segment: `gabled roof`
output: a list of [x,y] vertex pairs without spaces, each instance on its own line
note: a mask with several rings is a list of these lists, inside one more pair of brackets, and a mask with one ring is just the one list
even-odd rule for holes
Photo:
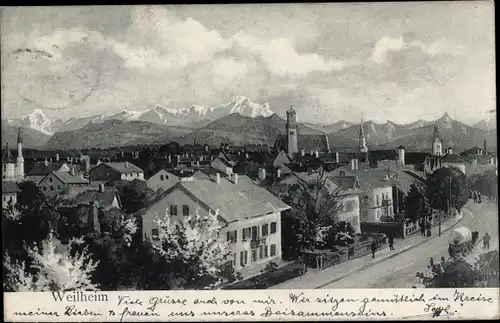
[[328,178],[335,184],[342,189],[346,190],[351,189],[356,189],[357,180],[357,176],[329,176]]
[[412,165],[422,164],[425,162],[425,158],[430,154],[423,152],[405,152],[405,164]]
[[166,196],[172,191],[176,189],[181,189],[201,204],[213,211],[218,211],[219,216],[229,223],[233,222],[289,209],[290,207],[277,198],[270,192],[254,183],[247,176],[239,175],[238,184],[235,184],[228,179],[221,177],[219,185],[212,179],[203,179],[192,181],[180,182],[158,196],[143,210],[139,213],[143,213],[146,209]]
[[16,193],[20,191],[18,186],[17,183],[16,183],[12,181],[2,181],[2,194],[9,194]]
[[389,171],[384,169],[368,169],[364,170],[360,170],[352,171],[359,179],[360,185],[366,184],[372,187],[383,187],[392,186],[396,184],[395,180],[389,177]]
[[[307,152],[318,150],[319,151],[328,151],[329,147],[328,146],[328,141],[325,134],[299,134],[297,139],[298,149]],[[275,142],[274,146],[275,148],[286,149],[286,135],[278,135]]]
[[63,172],[56,172],[51,172],[51,174],[52,174],[66,184],[88,184],[88,180],[87,180],[82,177],[74,175],[69,174],[71,173]]
[[110,167],[120,173],[127,173],[134,172],[143,173],[144,171],[135,165],[130,162],[105,162],[95,166],[94,168],[99,166],[102,164],[106,165]]
[[13,157],[11,155],[10,148],[9,150],[8,145],[7,143],[4,149],[3,148],[2,157],[2,163],[13,163],[14,161]]
[[472,155],[477,154],[478,151],[483,151],[483,149],[479,148],[476,146],[475,146],[471,148],[462,152],[460,155],[464,156],[467,155]]
[[27,174],[27,176],[38,175],[46,175],[54,171],[57,171],[66,163],[62,162],[48,162],[46,166],[44,162],[37,162]]
[[444,162],[453,163],[464,163],[464,160],[457,154],[447,154],[449,155],[445,155],[442,159]]
[[88,190],[77,195],[76,195],[74,199],[76,204],[89,204],[90,201],[92,201],[99,206],[106,207],[110,207],[112,204],[114,199],[116,198],[120,206],[121,205],[120,201],[119,196],[115,190],[105,190],[104,192],[100,192],[95,190]]

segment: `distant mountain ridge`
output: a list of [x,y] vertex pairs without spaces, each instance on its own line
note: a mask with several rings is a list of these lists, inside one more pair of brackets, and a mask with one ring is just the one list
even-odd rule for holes
[[260,116],[267,117],[274,113],[271,109],[268,103],[260,104],[252,101],[246,97],[242,96],[237,96],[232,101],[213,107],[206,107],[195,105],[189,107],[177,109],[173,109],[157,104],[152,108],[143,111],[123,110],[117,113],[109,115],[97,115],[75,118],[71,118],[65,121],[58,119],[53,121],[44,114],[42,110],[38,109],[34,110],[31,114],[17,119],[11,119],[7,120],[9,125],[30,128],[40,131],[48,135],[52,135],[57,132],[78,129],[84,127],[90,122],[97,123],[109,120],[118,120],[126,122],[131,121],[144,121],[167,126],[178,126],[198,128],[227,115],[235,113],[254,118]]

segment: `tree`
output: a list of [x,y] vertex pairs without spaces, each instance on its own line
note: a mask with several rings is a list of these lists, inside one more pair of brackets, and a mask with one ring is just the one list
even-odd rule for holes
[[28,253],[32,260],[29,270],[25,262],[12,261],[8,253],[5,254],[4,261],[4,289],[11,291],[57,291],[80,290],[97,290],[98,286],[91,281],[91,276],[97,265],[90,257],[85,246],[81,252],[73,252],[72,249],[75,244],[82,244],[82,240],[73,239],[69,244],[63,244],[51,233],[42,243],[41,247],[34,245],[28,248]]
[[405,217],[409,220],[414,223],[426,216],[427,212],[426,204],[424,195],[418,187],[414,184],[412,184],[408,193],[405,199]]
[[259,171],[260,166],[256,163],[252,161],[246,161],[246,160],[240,162],[236,164],[233,170],[235,173],[248,175],[247,176],[255,181],[258,177]]
[[479,192],[485,196],[487,196],[496,201],[498,200],[498,177],[494,170],[488,170],[481,174],[476,174],[472,175],[469,179],[469,187]]
[[197,210],[194,214],[173,220],[167,211],[163,217],[158,216],[155,221],[159,231],[158,238],[151,241],[154,252],[166,262],[172,276],[172,288],[198,289],[216,285],[222,283],[221,274],[224,270],[224,265],[230,258],[231,253],[226,243],[217,238],[222,225],[216,213],[211,212],[206,216],[201,217]]
[[120,181],[115,184],[117,188],[123,209],[126,213],[131,214],[136,212],[145,206],[148,200],[154,195],[154,191],[147,187],[146,181],[136,180],[130,181]]
[[284,201],[292,207],[289,213],[292,224],[300,250],[314,249],[321,240],[321,233],[325,227],[333,226],[335,215],[343,208],[342,197],[340,188],[331,186],[333,183],[329,181],[324,171],[320,168],[313,183],[306,183],[301,180],[289,189],[289,195],[285,197]]
[[[448,207],[454,208],[460,211],[467,202],[468,200],[468,184],[466,176],[458,168],[452,167],[448,167],[444,168],[440,168],[428,176],[426,183],[426,194],[432,208],[449,212]],[[449,181],[451,178],[451,187]],[[450,202],[448,205],[448,199]]]

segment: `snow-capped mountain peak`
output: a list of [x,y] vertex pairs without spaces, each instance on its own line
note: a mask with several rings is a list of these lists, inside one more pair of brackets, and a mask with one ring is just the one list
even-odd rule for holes
[[18,119],[13,119],[7,120],[10,125],[14,126],[34,129],[48,135],[53,135],[52,126],[52,122],[45,114],[41,109],[35,109],[32,113]]

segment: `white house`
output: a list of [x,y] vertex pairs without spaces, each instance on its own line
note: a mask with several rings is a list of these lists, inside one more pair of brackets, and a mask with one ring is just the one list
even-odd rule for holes
[[247,176],[234,174],[230,177],[223,177],[219,172],[206,179],[201,179],[190,181],[181,181],[152,200],[148,206],[138,212],[142,219],[142,233],[144,239],[154,239],[158,232],[155,222],[156,217],[168,211],[174,222],[177,217],[185,216],[198,211],[201,216],[206,215],[210,212],[218,212],[219,218],[224,227],[220,230],[220,238],[230,242],[232,258],[227,264],[237,270],[244,276],[271,261],[277,262],[281,261],[281,212],[290,208],[278,199],[270,192],[254,183]]
[[146,181],[147,182],[147,186],[156,192],[159,189],[167,190],[180,181],[180,178],[176,175],[169,172],[165,170],[160,170]]

